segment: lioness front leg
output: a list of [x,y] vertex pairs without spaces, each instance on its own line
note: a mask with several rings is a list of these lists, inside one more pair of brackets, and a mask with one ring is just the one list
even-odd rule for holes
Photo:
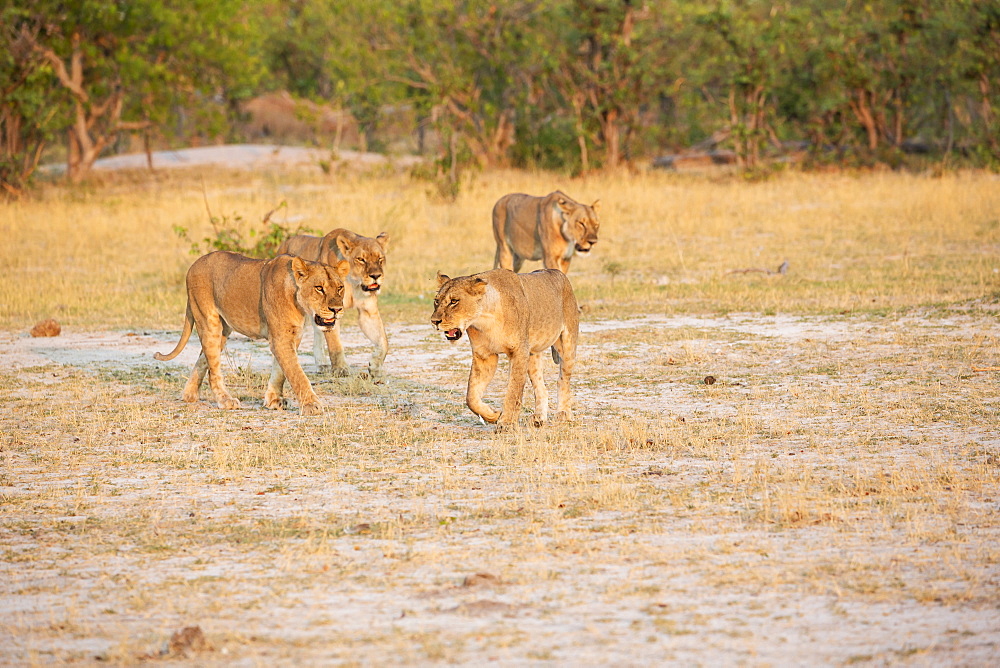
[[372,380],[378,380],[382,378],[382,365],[387,354],[388,344],[383,322],[377,309],[377,305],[374,304],[365,308],[359,308],[359,326],[363,333],[374,346],[369,362],[368,371]]
[[543,367],[543,358],[541,354],[531,354],[529,358],[527,369],[527,373],[532,385],[535,400],[534,409],[534,421],[535,426],[540,426],[546,422],[548,411],[548,395],[544,380]]
[[[288,342],[281,344],[272,340],[270,348],[276,364],[280,366],[282,377],[282,383],[276,387],[269,384],[268,390],[265,394],[265,404],[276,396],[280,399],[284,377],[288,380],[299,403],[301,414],[305,416],[322,414],[323,410],[318,398],[299,363],[294,343]],[[276,380],[274,372],[272,370],[272,380]]]
[[342,341],[340,335],[341,322],[339,319],[334,327],[323,332],[331,366],[331,370],[334,376],[345,377],[350,375],[350,367],[344,354]]
[[494,354],[483,356],[473,353],[472,364],[467,391],[467,404],[470,409],[488,423],[496,423],[502,414],[494,410],[481,399],[488,385],[496,373],[498,362],[498,355]]
[[313,356],[319,373],[331,373],[330,355],[325,334],[314,324],[312,324],[313,338]]
[[510,373],[502,412],[499,422],[503,425],[511,425],[517,422],[523,395],[530,355],[526,350],[517,350],[509,354],[510,366]]

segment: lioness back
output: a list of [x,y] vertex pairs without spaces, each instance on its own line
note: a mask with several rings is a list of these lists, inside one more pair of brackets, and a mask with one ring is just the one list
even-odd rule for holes
[[575,338],[578,331],[578,308],[576,299],[569,281],[565,274],[555,269],[544,269],[529,273],[516,275],[523,286],[529,317],[527,323],[530,345],[533,352],[548,348],[565,328],[571,330]]
[[323,238],[311,235],[295,235],[285,239],[276,251],[276,255],[287,254],[301,257],[308,260],[315,261],[321,261],[320,257]]

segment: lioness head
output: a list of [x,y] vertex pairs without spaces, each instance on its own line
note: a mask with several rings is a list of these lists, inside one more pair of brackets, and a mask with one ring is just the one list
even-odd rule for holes
[[389,236],[384,232],[373,238],[358,236],[352,239],[344,236],[337,237],[337,243],[340,254],[349,264],[349,282],[366,292],[374,294],[378,294],[382,284],[386,254],[389,242]]
[[431,323],[438,331],[442,331],[448,341],[458,341],[470,325],[483,311],[483,300],[488,284],[485,279],[475,276],[468,276],[452,279],[446,275],[438,273],[439,289],[434,300],[434,311],[431,317]]
[[577,253],[587,254],[598,240],[598,232],[600,224],[598,217],[600,205],[599,199],[589,206],[564,198],[559,198],[556,203],[558,209],[562,217],[562,231],[564,238],[574,244],[574,248]]
[[349,262],[341,261],[334,266],[304,260],[296,256],[292,258],[291,267],[297,289],[297,301],[312,316],[317,327],[323,331],[331,330],[342,315],[344,307],[344,279],[349,273]]

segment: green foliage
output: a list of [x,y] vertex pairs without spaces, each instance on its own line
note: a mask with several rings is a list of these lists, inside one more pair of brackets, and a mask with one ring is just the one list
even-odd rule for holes
[[[139,129],[166,144],[231,136],[240,101],[274,88],[347,110],[356,121],[362,149],[386,150],[407,130],[390,126],[403,110],[419,128],[421,146],[435,152],[440,164],[433,171],[445,197],[458,191],[460,170],[473,166],[535,166],[573,174],[642,160],[701,142],[733,148],[746,172],[759,172],[787,141],[810,144],[815,162],[835,161],[844,155],[857,164],[909,164],[897,156],[917,144],[938,158],[980,165],[996,164],[1000,151],[1000,0],[874,0],[870,2],[736,0],[622,2],[618,0],[467,0],[459,3],[434,0],[262,0],[193,0],[184,4],[165,0],[39,0],[0,6],[0,79],[2,90],[0,123],[6,136],[18,136],[20,150],[0,155],[4,175],[24,170],[23,158],[72,127],[82,109],[94,146],[111,146],[119,133]],[[81,57],[85,100],[58,76],[57,60],[69,68],[75,53]]]
[[213,231],[212,236],[205,237],[199,242],[192,242],[186,228],[177,225],[173,226],[174,233],[190,245],[190,254],[199,256],[215,251],[230,251],[256,258],[269,258],[275,256],[278,248],[287,238],[300,234],[311,234],[313,230],[299,226],[293,229],[288,226],[270,221],[271,216],[279,210],[287,207],[287,203],[283,200],[279,205],[265,215],[258,226],[249,228],[242,215],[235,213],[230,216],[224,215],[220,216],[208,215]]

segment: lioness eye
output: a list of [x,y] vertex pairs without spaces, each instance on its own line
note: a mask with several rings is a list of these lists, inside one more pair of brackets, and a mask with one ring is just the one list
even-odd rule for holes
[[320,294],[324,294],[324,288],[321,286],[315,286],[316,291],[320,293]]
[[457,305],[459,302],[459,300],[455,298],[452,298],[450,302],[451,305]]

